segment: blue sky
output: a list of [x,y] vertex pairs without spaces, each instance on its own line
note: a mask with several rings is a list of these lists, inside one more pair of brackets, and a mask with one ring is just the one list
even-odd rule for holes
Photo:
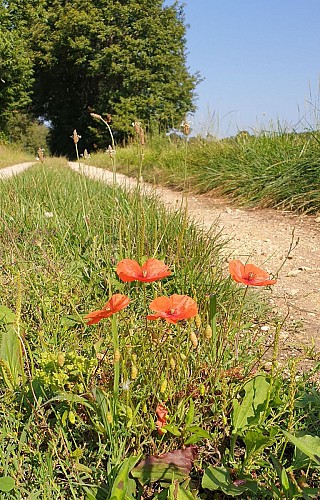
[[[319,106],[320,50],[320,0],[184,0],[186,21],[190,26],[187,32],[188,65],[191,73],[199,71],[204,80],[197,88],[198,99],[197,101],[198,111],[192,119],[196,131],[209,132],[221,136],[231,135],[242,129],[253,130],[268,128],[270,121],[274,124],[278,121],[295,127],[301,119],[300,127],[315,121],[314,112]],[[167,0],[167,4],[173,3]],[[306,104],[311,100],[312,104]]]

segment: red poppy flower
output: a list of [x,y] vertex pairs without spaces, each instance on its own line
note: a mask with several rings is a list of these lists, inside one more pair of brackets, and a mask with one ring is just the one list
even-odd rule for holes
[[128,259],[124,259],[119,262],[117,266],[116,271],[118,275],[121,280],[127,282],[131,282],[137,280],[143,282],[150,282],[158,280],[168,276],[172,273],[168,268],[163,262],[156,259],[149,259],[141,266],[134,260]]
[[165,433],[160,429],[168,422],[166,422],[168,411],[166,407],[164,405],[158,404],[156,410],[157,419],[156,424],[157,429],[159,434],[163,435]]
[[267,272],[252,264],[243,265],[241,261],[237,260],[233,260],[229,262],[229,271],[232,278],[238,283],[242,283],[248,286],[264,286],[271,285],[276,283],[276,279],[270,279],[269,275]]
[[190,297],[186,295],[179,295],[175,294],[168,297],[162,296],[155,299],[151,302],[149,306],[151,310],[156,311],[156,314],[148,315],[147,318],[151,320],[161,318],[165,319],[167,322],[176,324],[180,320],[188,319],[197,315],[198,311],[197,305],[195,301]]
[[108,301],[105,305],[101,310],[94,311],[85,316],[85,319],[88,319],[87,325],[97,324],[101,319],[109,317],[128,306],[130,299],[126,295],[118,294],[114,294]]

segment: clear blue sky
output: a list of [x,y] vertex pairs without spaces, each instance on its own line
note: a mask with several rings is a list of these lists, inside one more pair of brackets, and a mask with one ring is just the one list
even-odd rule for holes
[[[197,103],[198,111],[192,119],[195,129],[215,133],[220,136],[231,135],[242,129],[249,130],[267,128],[270,121],[274,122],[278,121],[295,126],[301,118],[304,126],[307,122],[314,121],[314,108],[319,108],[320,46],[320,0],[184,0],[186,23],[190,25],[187,31],[188,64],[192,73],[199,71],[204,80],[197,88],[198,99]],[[312,100],[313,106],[305,103]],[[166,0],[167,5],[173,1]]]

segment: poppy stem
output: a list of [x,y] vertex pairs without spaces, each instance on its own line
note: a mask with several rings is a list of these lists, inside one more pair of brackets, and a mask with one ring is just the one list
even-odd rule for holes
[[148,322],[147,318],[148,312],[147,304],[146,291],[146,283],[144,282],[142,283],[143,287],[143,292],[144,304],[145,314],[146,312],[145,320],[146,332],[148,332]]
[[118,404],[119,388],[120,370],[119,347],[119,341],[117,324],[117,320],[114,314],[111,319],[112,325],[112,337],[114,352],[114,375],[113,398],[113,419],[114,423],[117,423]]
[[235,337],[235,359],[238,360],[238,354],[239,356],[238,348],[239,344],[240,326],[241,321],[243,313],[244,307],[245,298],[248,290],[248,284],[246,287],[241,301],[239,313],[237,323]]

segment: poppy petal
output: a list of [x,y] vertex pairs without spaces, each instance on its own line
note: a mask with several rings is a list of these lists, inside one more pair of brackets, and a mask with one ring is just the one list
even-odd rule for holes
[[269,274],[264,270],[252,264],[243,265],[241,261],[237,260],[233,260],[229,262],[229,271],[231,276],[236,282],[244,284],[247,286],[264,286],[271,285],[276,283],[276,279],[270,279]]
[[126,307],[130,303],[130,299],[126,295],[120,294],[114,294],[106,304],[103,309],[109,309],[114,313],[119,311]]
[[104,307],[100,310],[94,311],[85,316],[85,319],[88,319],[87,325],[97,324],[101,319],[109,317],[126,307],[130,303],[130,299],[126,295],[120,294],[114,294],[107,302]]
[[165,263],[159,260],[155,259],[149,259],[143,264],[142,269],[142,275],[146,274],[145,279],[147,281],[154,281],[168,276],[172,273],[171,272],[168,267]]
[[92,312],[87,315],[86,315],[84,319],[88,319],[90,321],[87,321],[87,325],[97,324],[101,319],[111,316],[113,313],[110,311],[98,310]]
[[121,280],[125,282],[129,282],[134,281],[139,279],[139,276],[143,275],[142,274],[142,270],[140,266],[137,261],[130,259],[122,259],[118,264],[116,270],[116,272]]

